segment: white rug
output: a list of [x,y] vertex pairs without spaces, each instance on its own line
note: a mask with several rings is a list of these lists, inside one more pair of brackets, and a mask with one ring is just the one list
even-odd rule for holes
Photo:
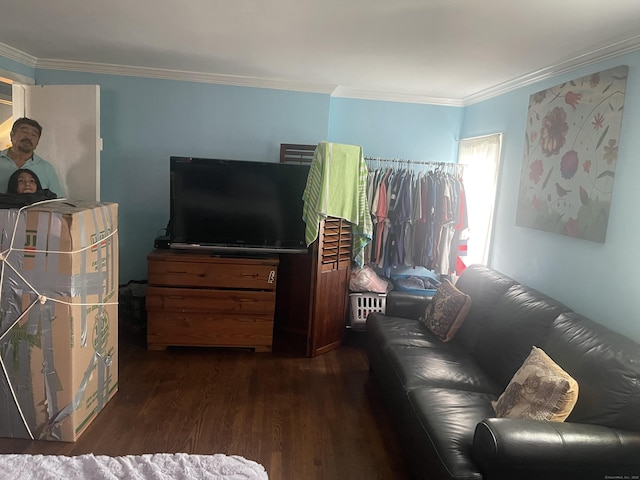
[[0,479],[41,480],[123,480],[237,480],[268,480],[268,476],[263,466],[240,456],[219,454],[207,455],[179,454],[152,454],[110,457],[90,454],[77,456],[45,455],[12,454],[0,455]]

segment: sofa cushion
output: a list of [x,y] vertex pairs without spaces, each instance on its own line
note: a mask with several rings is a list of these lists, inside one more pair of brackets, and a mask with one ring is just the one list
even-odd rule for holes
[[426,308],[432,300],[433,294],[426,295],[422,295],[415,293],[392,290],[387,295],[387,299],[385,312],[387,316],[406,318],[417,320],[423,315]]
[[478,361],[486,371],[491,373],[498,382],[504,389],[529,354],[533,346],[540,344],[550,325],[560,314],[570,309],[555,300],[531,288],[521,285],[514,285],[509,290],[498,302],[490,316],[484,330],[480,333],[474,353]]
[[434,347],[442,344],[422,323],[417,320],[390,316],[377,312],[373,312],[368,315],[366,325],[367,337],[368,343],[380,344],[383,348],[390,345],[425,347]]
[[456,335],[453,341],[465,345],[468,350],[473,350],[476,345],[480,332],[485,329],[490,314],[500,299],[516,281],[488,267],[481,265],[469,265],[462,273],[456,282],[456,288],[472,297],[472,303],[466,318]]
[[393,345],[386,348],[384,352],[388,362],[405,390],[409,390],[427,386],[488,393],[497,398],[503,388],[495,382],[495,380],[482,369],[471,355],[450,343],[439,343],[440,347],[425,348]]
[[469,310],[471,304],[471,300],[470,296],[460,291],[448,280],[444,279],[437,289],[432,301],[427,307],[424,314],[420,319],[433,334],[443,342],[448,342],[453,339],[458,329],[462,324]]
[[425,477],[432,478],[470,479],[481,478],[471,456],[475,427],[481,420],[495,416],[490,402],[496,397],[485,393],[426,387],[415,389],[408,393],[409,400],[417,420],[406,427],[411,433],[414,443],[421,443],[424,451],[422,459],[428,458],[429,443],[437,453],[437,457],[446,473]]
[[577,381],[580,387],[580,394],[574,408],[567,421],[571,422],[588,423],[626,430],[640,431],[640,351],[640,345],[627,337],[612,331],[606,327],[576,313],[567,313],[560,316],[551,326],[547,336],[541,346],[555,361]]
[[492,403],[498,417],[530,419],[535,420],[564,421],[570,413],[574,406],[578,397],[578,384],[572,377],[563,370],[541,349],[533,346],[532,351],[497,401]]

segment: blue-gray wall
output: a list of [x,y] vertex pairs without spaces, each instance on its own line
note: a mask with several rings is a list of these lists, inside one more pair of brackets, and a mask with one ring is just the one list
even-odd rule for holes
[[101,131],[104,146],[101,158],[101,200],[119,203],[120,277],[122,283],[134,279],[146,278],[146,255],[153,246],[153,240],[167,226],[169,206],[169,156],[181,155],[278,162],[280,143],[314,144],[324,140],[362,145],[367,155],[446,161],[455,161],[457,153],[457,132],[462,119],[462,109],[421,105],[333,98],[329,95],[145,78],[46,70],[36,70],[36,84],[98,84],[101,91]]
[[14,73],[33,79],[35,76],[35,72],[34,68],[27,66],[22,63],[7,58],[0,55],[0,69],[7,70]]
[[341,98],[332,98],[329,122],[329,141],[340,143],[362,145],[366,156],[440,162],[457,162],[459,132],[463,115],[463,109],[453,107]]
[[[28,69],[0,56],[0,67],[35,78],[37,84],[98,84],[101,89],[101,130],[104,141],[101,172],[102,199],[120,204],[120,282],[146,278],[146,254],[152,249],[154,237],[163,231],[168,220],[168,159],[172,154],[270,161],[278,161],[279,143],[316,143],[323,140],[363,145],[365,155],[429,161],[456,161],[458,139],[504,131],[503,166],[500,177],[493,253],[490,261],[493,267],[566,303],[569,307],[640,341],[640,327],[637,318],[639,283],[634,274],[638,264],[633,249],[640,233],[635,214],[640,196],[633,182],[640,177],[640,163],[634,160],[640,138],[633,131],[640,125],[639,98],[640,53],[634,53],[534,84],[464,108],[340,98],[329,95],[111,75]],[[598,244],[515,226],[515,211],[524,143],[525,123],[529,95],[552,85],[624,63],[630,66],[615,184],[606,244]]]
[[168,221],[169,209],[169,156],[177,155],[279,162],[279,143],[316,143],[327,138],[327,121],[330,97],[326,95],[143,78],[37,70],[36,75],[37,84],[99,84],[101,93],[101,133],[103,140],[103,151],[101,157],[101,200],[119,203],[120,279],[122,284],[129,280],[146,278],[146,256],[153,247],[154,237],[163,233]]
[[[640,265],[634,246],[640,239],[640,224],[637,213],[640,200],[640,190],[635,183],[640,180],[640,163],[638,159],[640,140],[637,130],[640,126],[640,53],[633,53],[549,79],[465,108],[465,116],[462,126],[462,137],[481,135],[498,131],[504,132],[503,162],[499,186],[492,254],[489,262],[493,267],[556,298],[575,310],[628,335],[640,342],[640,276],[636,275]],[[577,78],[619,65],[628,65],[629,69],[611,207],[606,238],[606,242],[602,244],[521,227],[515,225],[517,199],[523,157],[528,103],[531,94]]]

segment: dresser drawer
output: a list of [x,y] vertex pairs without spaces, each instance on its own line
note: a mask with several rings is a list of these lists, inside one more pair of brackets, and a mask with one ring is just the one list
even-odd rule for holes
[[209,288],[275,290],[277,277],[277,263],[270,264],[217,262],[213,263],[198,261],[155,261],[151,260],[148,264],[148,285],[194,287]]
[[243,347],[250,346],[256,350],[266,352],[271,351],[273,331],[273,315],[251,315],[213,314],[197,312],[148,311],[147,346],[151,349],[162,349],[169,345],[196,346]]
[[214,313],[260,314],[274,315],[276,295],[275,291],[227,290],[211,290],[187,288],[177,288],[148,286],[146,293],[146,307],[147,311],[158,310],[169,310],[181,312],[195,312],[202,311]]

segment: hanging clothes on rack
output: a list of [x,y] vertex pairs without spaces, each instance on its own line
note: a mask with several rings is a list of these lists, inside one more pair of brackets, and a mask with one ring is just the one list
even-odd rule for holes
[[466,204],[461,172],[463,167],[457,164],[437,162],[419,162],[403,160],[394,160],[366,157],[369,170],[367,178],[367,198],[372,219],[373,229],[372,247],[366,250],[366,261],[382,269],[388,274],[392,268],[421,266],[445,276],[455,273],[458,265],[457,256],[461,233],[467,229]]
[[[391,173],[391,168],[385,172],[379,171],[377,176],[380,183],[374,187],[377,193],[375,203],[370,209],[373,215],[372,221],[375,226],[373,230],[373,235],[375,250],[375,259],[383,258],[384,254],[383,250],[383,246],[386,242],[386,238],[388,235],[389,222],[387,217],[388,207],[387,189],[389,178],[388,178]],[[374,264],[380,266],[380,262],[374,260]]]

